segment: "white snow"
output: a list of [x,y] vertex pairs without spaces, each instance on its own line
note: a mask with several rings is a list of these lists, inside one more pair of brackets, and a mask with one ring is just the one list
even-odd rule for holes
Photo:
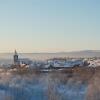
[[89,65],[89,67],[96,67],[100,66],[100,59],[95,59],[97,60],[90,60],[88,61]]

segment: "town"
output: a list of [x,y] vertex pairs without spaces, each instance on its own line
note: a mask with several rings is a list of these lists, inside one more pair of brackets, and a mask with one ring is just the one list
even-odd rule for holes
[[35,61],[28,58],[20,58],[16,50],[15,51],[13,57],[13,62],[12,64],[8,63],[9,64],[3,64],[1,67],[4,69],[8,69],[12,71],[17,71],[21,69],[26,70],[34,70],[32,71],[36,70],[35,71],[37,70],[43,72],[47,72],[58,71],[62,71],[66,69],[70,69],[78,67],[81,68],[92,68],[99,67],[100,65],[100,58],[95,57],[93,58],[68,58],[70,57],[66,58],[60,58],[62,57],[58,58],[54,58],[48,59],[44,61]]

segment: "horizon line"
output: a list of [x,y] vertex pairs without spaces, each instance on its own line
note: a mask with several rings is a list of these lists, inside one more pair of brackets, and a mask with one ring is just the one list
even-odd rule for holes
[[[67,53],[74,52],[78,52],[91,51],[99,51],[100,53],[100,50],[97,50],[93,49],[95,50],[91,50],[87,49],[89,50],[79,50],[67,51],[61,51],[49,52],[18,52],[19,54],[26,53]],[[0,54],[9,53],[15,53],[13,52],[0,52]],[[17,51],[17,50],[16,49],[16,51]]]

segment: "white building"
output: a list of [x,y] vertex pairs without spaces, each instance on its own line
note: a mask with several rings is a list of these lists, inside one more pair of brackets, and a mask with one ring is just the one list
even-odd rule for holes
[[64,60],[60,59],[62,60],[58,59],[53,60],[55,59],[51,60],[48,60],[47,64],[48,63],[46,66],[46,67],[50,66],[57,67],[70,67],[79,66],[83,66],[84,64],[84,60],[78,59]]

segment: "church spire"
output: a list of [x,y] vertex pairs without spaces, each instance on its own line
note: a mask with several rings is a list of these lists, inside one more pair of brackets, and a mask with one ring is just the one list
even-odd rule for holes
[[17,51],[15,49],[15,55],[18,55]]
[[14,64],[17,65],[18,65],[19,62],[18,57],[17,51],[15,49],[14,58]]

